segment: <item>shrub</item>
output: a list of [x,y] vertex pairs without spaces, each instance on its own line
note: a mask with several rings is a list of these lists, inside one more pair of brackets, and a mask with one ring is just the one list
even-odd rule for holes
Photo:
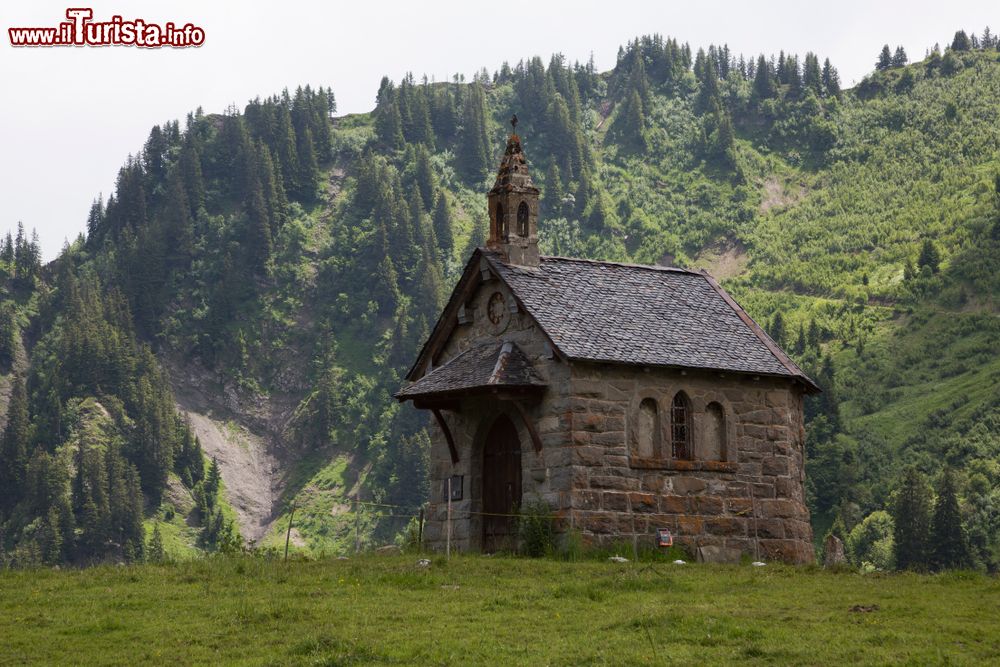
[[532,557],[539,557],[551,554],[554,550],[553,534],[551,510],[548,504],[540,500],[534,500],[527,503],[519,510],[518,531],[520,539],[521,552],[525,555]]

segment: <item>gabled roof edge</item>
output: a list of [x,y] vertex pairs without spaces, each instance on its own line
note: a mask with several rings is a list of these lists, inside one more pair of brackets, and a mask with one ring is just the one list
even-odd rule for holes
[[443,310],[440,314],[429,336],[422,346],[417,358],[404,377],[412,382],[419,378],[414,377],[415,372],[433,353],[436,345],[433,345],[440,336],[445,335],[450,319],[449,314],[454,314],[460,302],[458,297],[464,293],[478,272],[478,268],[474,269],[474,263],[482,254],[481,249],[476,248],[471,255]]
[[411,382],[420,378],[415,377],[415,371],[436,353],[453,329],[453,321],[456,316],[455,312],[463,301],[463,297],[477,286],[477,278],[481,279],[478,260],[485,259],[496,278],[506,285],[521,310],[530,316],[553,350],[565,361],[569,358],[555,343],[534,314],[529,310],[513,288],[506,280],[494,264],[492,253],[481,248],[476,248],[468,261],[460,279],[455,286],[431,333],[423,345],[417,358],[404,377]]
[[719,284],[706,270],[702,269],[701,274],[708,283],[766,347],[782,366],[786,368],[792,376],[796,377],[805,384],[809,393],[822,393],[820,387],[799,368],[773,340]]

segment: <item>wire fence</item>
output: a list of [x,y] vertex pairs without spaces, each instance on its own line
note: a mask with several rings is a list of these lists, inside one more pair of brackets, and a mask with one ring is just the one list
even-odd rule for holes
[[[436,508],[445,512],[446,517],[429,516],[428,505],[407,505],[365,500],[352,496],[333,497],[331,501],[350,508],[350,513],[345,512],[340,515],[348,518],[353,514],[353,549],[355,553],[406,544],[420,548],[423,543],[423,533],[427,519],[445,520],[445,551],[450,556],[453,524],[459,521],[467,521],[474,517],[515,521],[525,519],[529,514],[522,512],[485,512],[466,509],[461,511],[454,510],[451,501],[439,503]],[[565,517],[559,514],[530,511],[531,520],[555,520]],[[290,514],[285,543],[285,556],[286,560],[293,528],[295,507]]]
[[[337,497],[332,500],[352,506],[355,519],[355,552],[361,552],[363,546],[369,548],[386,545],[373,545],[372,541],[391,539],[393,544],[399,544],[401,535],[403,541],[422,549],[424,527],[428,517],[428,504],[414,506],[362,500],[357,497]],[[474,517],[510,519],[516,521],[527,519],[549,521],[568,518],[564,513],[540,513],[533,509],[529,512],[486,512],[469,510],[455,511],[450,496],[450,479],[446,501],[436,505],[440,512],[440,505],[445,505],[445,531],[446,553],[450,557],[454,522],[468,520]],[[753,520],[755,558],[759,561],[759,540],[757,524],[758,516],[752,488],[750,488],[751,507],[731,513],[737,516],[750,516]],[[367,518],[376,519],[379,524],[374,532],[363,537],[361,532],[362,508],[371,508]],[[289,522],[289,535],[293,525]]]

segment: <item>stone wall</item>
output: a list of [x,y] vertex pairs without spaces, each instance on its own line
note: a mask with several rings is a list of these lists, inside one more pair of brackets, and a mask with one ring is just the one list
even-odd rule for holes
[[[804,494],[802,391],[789,380],[722,373],[563,362],[554,357],[545,336],[531,317],[513,307],[499,325],[486,318],[487,301],[495,291],[503,292],[509,305],[516,303],[502,281],[490,280],[475,294],[437,362],[441,364],[471,346],[505,339],[516,343],[549,386],[540,403],[525,406],[540,436],[543,450],[536,454],[522,420],[510,404],[486,397],[463,399],[457,411],[443,411],[456,444],[460,461],[453,465],[444,436],[435,423],[432,428],[431,487],[424,537],[428,548],[444,551],[447,520],[445,487],[450,476],[463,475],[462,500],[452,503],[452,547],[457,550],[479,550],[481,543],[482,446],[487,432],[498,414],[507,414],[518,429],[522,454],[522,504],[539,498],[557,513],[556,529],[560,534],[578,533],[588,545],[601,546],[617,544],[653,546],[657,528],[671,529],[676,541],[694,554],[706,546],[716,553],[741,554],[796,563],[813,562],[812,534]],[[675,393],[684,390],[692,413],[694,456],[690,461],[670,458],[670,407]],[[654,399],[659,417],[656,455],[639,458],[635,431],[642,399]],[[722,425],[708,415],[708,406],[714,402],[722,409]],[[705,440],[711,432],[724,435],[722,447]],[[706,451],[719,460],[705,460]]]
[[[653,546],[657,528],[671,529],[676,541],[695,555],[700,547],[720,547],[725,551],[796,563],[813,562],[812,533],[804,496],[802,392],[787,380],[710,372],[631,368],[617,365],[573,364],[570,391],[573,490],[566,522],[590,544],[605,545],[635,541],[641,546]],[[677,391],[685,391],[692,409],[694,456],[690,461],[670,458],[670,406]],[[640,401],[652,397],[659,407],[662,449],[659,457],[637,458],[632,429],[637,422]],[[723,408],[725,441],[720,460],[704,460],[701,455],[713,449],[706,441],[706,407],[714,401]]]
[[457,327],[442,352],[439,365],[472,346],[504,340],[515,342],[549,386],[540,402],[523,404],[540,437],[543,451],[536,453],[522,419],[511,404],[488,397],[461,400],[457,411],[448,410],[442,412],[455,441],[460,461],[453,465],[444,435],[433,420],[431,429],[430,492],[424,534],[425,546],[442,552],[445,548],[447,509],[445,490],[450,475],[463,476],[463,500],[452,503],[452,547],[458,550],[479,550],[483,533],[481,518],[474,513],[482,512],[482,448],[487,433],[495,418],[505,413],[517,427],[522,453],[522,502],[541,499],[554,509],[569,508],[570,471],[572,463],[570,444],[570,415],[566,391],[569,385],[569,366],[553,358],[546,338],[532,318],[513,306],[499,326],[492,324],[486,315],[488,300],[495,291],[503,292],[507,305],[515,304],[513,297],[501,281],[495,279],[485,283],[471,299],[465,313],[466,323]]

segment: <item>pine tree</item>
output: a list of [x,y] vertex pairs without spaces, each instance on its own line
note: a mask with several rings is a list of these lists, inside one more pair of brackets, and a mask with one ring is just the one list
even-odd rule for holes
[[615,123],[621,131],[622,139],[640,152],[645,152],[647,148],[645,129],[645,120],[641,98],[638,91],[633,90],[622,107],[620,121]]
[[938,273],[940,266],[940,254],[935,243],[930,239],[925,239],[920,252],[917,263],[918,268],[921,269],[926,266],[930,269],[931,273]]
[[820,337],[820,331],[819,326],[815,319],[811,319],[808,328],[807,339],[809,347],[818,351],[819,351],[821,342]]
[[780,346],[784,345],[786,335],[784,319],[782,314],[779,310],[772,320],[769,333],[770,333],[772,339]]
[[796,354],[801,355],[805,352],[807,345],[806,331],[805,330],[804,322],[800,321],[799,326],[798,334],[795,345],[795,350]]
[[888,69],[891,67],[892,59],[892,54],[887,43],[882,49],[875,66],[877,71],[883,71]]
[[839,75],[837,71],[831,64],[828,57],[824,62],[822,73],[822,79],[824,88],[828,97],[839,97],[841,91],[840,84]]
[[922,569],[927,567],[929,552],[930,509],[931,490],[924,477],[916,468],[911,466],[905,471],[891,508],[894,521],[894,544],[896,564],[899,569]]
[[896,68],[905,66],[908,62],[907,54],[902,46],[897,46],[891,61],[891,67]]
[[88,215],[87,224],[87,234],[88,238],[95,238],[102,230],[104,214],[104,206],[102,197],[99,197],[93,201]]
[[707,113],[715,106],[719,105],[719,87],[718,83],[719,73],[713,58],[706,56],[705,51],[699,48],[694,65],[694,73],[699,85],[694,107],[698,113]]
[[0,368],[9,370],[14,362],[20,333],[17,321],[15,308],[11,302],[4,302],[0,307]]
[[172,241],[169,247],[168,262],[172,267],[184,270],[189,267],[194,253],[194,229],[190,205],[183,184],[183,177],[179,171],[175,169],[169,178],[167,186],[166,206],[161,218],[165,231]]
[[450,207],[444,190],[440,189],[436,197],[433,216],[433,226],[436,238],[440,248],[448,255],[451,251],[454,245],[454,238],[453,225]]
[[430,206],[434,205],[436,187],[437,187],[435,174],[430,161],[430,155],[425,145],[419,143],[414,152],[414,176],[417,188],[425,205]]
[[188,137],[181,149],[179,157],[179,169],[190,208],[190,215],[196,216],[205,203],[205,188],[201,165],[201,159],[194,140]]
[[220,486],[221,480],[221,473],[217,459],[213,456],[204,484],[206,499],[210,507],[214,507]]
[[562,179],[558,165],[553,160],[547,169],[544,184],[545,185],[542,202],[544,206],[546,214],[557,218],[561,212],[561,203],[564,196]]
[[13,270],[14,260],[15,255],[14,244],[10,231],[8,231],[0,249],[0,257],[9,270]]
[[391,150],[400,150],[405,144],[402,128],[402,120],[398,105],[392,101],[376,109],[376,133],[381,143]]
[[307,126],[297,137],[297,153],[299,158],[294,193],[298,199],[305,201],[311,201],[315,199],[319,172],[312,132]]
[[967,33],[963,30],[960,30],[955,33],[951,47],[952,51],[968,51],[972,49],[972,43]]
[[24,378],[16,374],[12,381],[12,391],[7,414],[7,423],[0,440],[0,510],[8,514],[21,499],[26,489],[28,460],[28,449],[31,438],[27,396]]
[[467,183],[473,184],[481,181],[489,169],[489,163],[491,154],[487,128],[484,93],[481,84],[475,83],[469,87],[463,107],[462,126],[456,158],[459,169]]
[[758,56],[752,90],[752,100],[758,106],[762,101],[776,97],[777,89],[770,65],[763,55]]
[[165,555],[163,541],[159,522],[156,522],[150,539],[147,551],[147,561],[154,563],[161,563],[165,561]]
[[957,496],[955,476],[949,468],[941,474],[930,530],[931,541],[930,556],[931,565],[936,569],[950,569],[968,567],[971,561]]
[[823,80],[818,58],[814,53],[810,52],[805,55],[803,74],[803,86],[818,96],[823,94]]
[[59,563],[62,559],[63,551],[63,532],[61,528],[61,517],[58,509],[54,506],[49,508],[42,521],[40,540],[41,544],[43,562],[51,565]]

